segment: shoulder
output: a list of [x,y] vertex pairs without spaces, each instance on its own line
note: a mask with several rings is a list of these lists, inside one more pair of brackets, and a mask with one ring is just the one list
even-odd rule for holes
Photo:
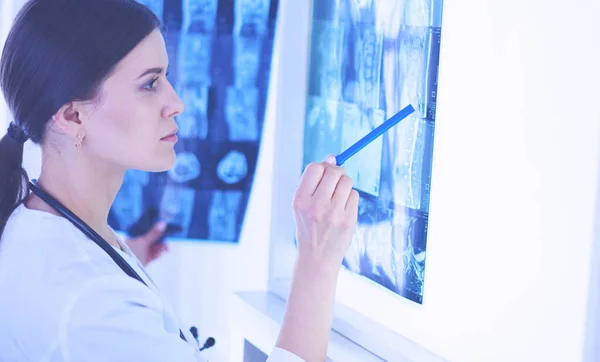
[[[56,328],[63,313],[83,299],[92,299],[105,302],[107,298],[116,298],[115,301],[132,300],[152,308],[160,308],[160,299],[144,285],[124,274],[109,256],[98,246],[92,242],[66,220],[50,214],[27,209],[21,205],[11,216],[0,241],[0,296],[0,320],[5,315],[4,311],[12,311],[15,323],[9,327],[21,331],[28,322],[32,321],[51,330]],[[23,327],[18,326],[18,321],[24,323]]]
[[2,242],[3,248],[12,247],[16,241],[44,238],[67,237],[74,237],[73,226],[65,219],[55,215],[46,212],[30,209],[21,203],[12,213],[8,219],[2,237]]
[[[111,290],[130,289],[131,293],[142,292],[142,295],[153,295],[145,285],[127,276],[106,252],[88,238],[67,220],[57,216],[19,206],[11,216],[3,234],[0,244],[0,295],[5,288],[20,292],[10,297],[14,302],[35,303],[35,294],[64,304],[66,298],[71,297],[78,293],[92,293],[96,290]],[[122,294],[127,297],[132,294]],[[19,275],[18,280],[13,276]]]
[[67,220],[61,217],[41,211],[29,209],[22,204],[13,211],[7,222],[0,243],[0,258],[4,257],[4,253],[11,254],[17,254],[28,253],[33,255],[44,253],[46,258],[52,256],[55,261],[57,256],[61,256],[61,250],[68,250],[70,255],[73,255],[73,247],[75,243],[83,239],[86,239],[84,235]]
[[101,275],[122,273],[118,267],[112,260],[99,246],[92,242],[78,229],[67,220],[61,217],[40,211],[28,209],[23,205],[19,205],[11,215],[6,225],[0,244],[0,265],[20,267],[24,259],[28,261],[26,270],[44,275],[48,273],[60,273],[63,277],[84,279]]

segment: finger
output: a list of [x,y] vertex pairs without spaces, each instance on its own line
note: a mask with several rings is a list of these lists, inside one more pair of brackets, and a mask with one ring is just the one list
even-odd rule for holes
[[164,249],[164,245],[166,245],[162,242],[153,242],[149,247],[151,251],[159,251]]
[[321,199],[326,200],[331,200],[335,190],[341,177],[345,175],[345,171],[342,167],[327,165],[325,168],[324,174],[315,192],[314,196]]
[[318,163],[310,163],[305,169],[298,186],[296,194],[298,198],[311,197],[315,192],[323,175],[325,168],[322,164]]
[[324,161],[326,163],[330,165],[335,166],[337,165],[337,161],[334,155],[330,153]]
[[332,202],[336,207],[340,207],[344,211],[352,190],[353,183],[351,178],[344,175],[340,179],[334,192],[332,198]]
[[141,239],[145,242],[150,244],[155,242],[159,240],[163,235],[167,227],[167,223],[164,221],[160,221],[156,223],[153,226],[146,234],[142,235]]
[[347,212],[354,218],[358,218],[358,210],[359,198],[360,200],[359,194],[356,190],[352,189],[348,198],[346,205],[346,212]]
[[151,244],[153,245],[149,248],[148,259],[151,261],[156,259],[162,255],[165,251],[163,244]]

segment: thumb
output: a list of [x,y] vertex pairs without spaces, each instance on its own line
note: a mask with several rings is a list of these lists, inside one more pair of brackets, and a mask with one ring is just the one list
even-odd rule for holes
[[147,243],[152,243],[158,240],[164,233],[166,231],[167,225],[166,221],[160,221],[156,223],[155,223],[151,229],[145,234],[143,236],[144,241],[149,242]]

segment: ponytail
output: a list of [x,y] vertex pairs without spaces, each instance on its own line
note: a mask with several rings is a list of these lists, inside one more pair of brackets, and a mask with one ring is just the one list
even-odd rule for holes
[[0,237],[1,237],[7,222],[14,209],[23,201],[27,194],[28,175],[22,166],[24,149],[24,143],[11,136],[9,131],[0,141]]

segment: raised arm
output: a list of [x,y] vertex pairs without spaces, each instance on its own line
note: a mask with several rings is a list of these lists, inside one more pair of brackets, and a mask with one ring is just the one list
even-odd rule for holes
[[293,204],[299,253],[296,261],[293,281],[284,319],[276,346],[288,351],[308,362],[325,361],[334,308],[336,283],[343,258],[351,242],[357,219],[359,193],[352,189],[352,180],[347,177],[343,168],[335,166],[335,158],[329,157],[324,163],[312,163],[306,168],[296,192]]

